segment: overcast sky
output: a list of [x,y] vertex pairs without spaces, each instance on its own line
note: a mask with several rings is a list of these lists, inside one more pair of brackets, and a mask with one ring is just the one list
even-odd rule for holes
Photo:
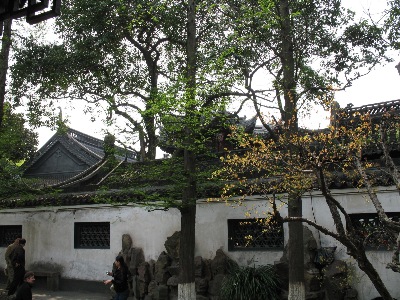
[[[395,62],[378,66],[369,74],[361,78],[354,82],[353,86],[346,89],[346,91],[337,92],[335,98],[339,103],[341,107],[345,107],[349,102],[356,106],[360,106],[368,104],[400,99],[400,76],[395,67],[400,61],[399,52],[392,52],[391,55]],[[63,116],[69,119],[68,125],[75,129],[98,138],[102,138],[104,134],[101,129],[105,127],[100,121],[94,123],[90,122],[90,117],[83,113],[82,108],[76,107],[65,107],[63,110]],[[386,0],[343,0],[344,5],[360,14],[368,12],[374,17],[378,17],[386,6]],[[39,147],[43,145],[50,138],[54,132],[47,128],[41,128],[37,131],[39,134]],[[321,114],[319,119],[313,118],[318,124],[312,127],[324,127],[327,122]]]

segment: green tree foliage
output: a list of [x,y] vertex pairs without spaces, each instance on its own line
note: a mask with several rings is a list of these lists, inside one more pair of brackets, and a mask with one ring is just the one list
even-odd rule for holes
[[[61,99],[83,100],[106,110],[108,123],[121,126],[121,131],[131,135],[130,143],[139,142],[141,157],[145,159],[154,159],[157,142],[156,130],[162,122],[165,129],[173,124],[165,119],[172,114],[181,115],[183,106],[179,104],[185,84],[186,52],[186,24],[185,5],[180,1],[91,1],[63,1],[62,15],[56,21],[55,31],[61,41],[40,43],[36,38],[27,39],[15,54],[15,63],[12,69],[12,94],[17,101],[24,99],[28,101],[31,110],[38,112],[46,105],[52,106],[54,99]],[[232,80],[226,75],[227,69],[220,59],[220,50],[225,44],[222,18],[208,1],[202,1],[198,6],[198,54],[197,69],[202,101],[199,105],[211,107],[217,97],[222,107],[228,98],[222,101],[220,97],[231,90]]]
[[[291,144],[281,144],[269,124],[264,120],[264,115],[272,115],[278,112],[281,123],[273,121],[273,126],[280,126],[281,133],[289,137],[297,134],[299,114],[300,110],[309,111],[310,106],[317,104],[329,107],[333,89],[340,89],[348,86],[364,72],[368,72],[372,67],[385,59],[386,44],[382,42],[383,29],[365,20],[358,22],[354,21],[354,13],[345,10],[339,0],[312,1],[271,0],[255,1],[227,1],[228,12],[235,26],[228,37],[230,41],[239,40],[233,46],[235,56],[244,78],[244,85],[252,96],[254,107],[262,123],[284,152],[288,151],[293,158],[299,156],[298,149]],[[289,299],[305,299],[302,245],[302,224],[289,223],[289,248],[297,251],[289,251]],[[301,217],[302,212],[300,198],[303,191],[298,185],[289,188],[288,211],[290,217]],[[263,70],[266,75],[262,85],[256,89],[254,79],[258,72]],[[262,97],[256,95],[261,93]]]
[[387,12],[388,16],[386,20],[386,25],[388,32],[388,38],[391,45],[394,49],[399,50],[400,48],[400,1],[398,0],[390,0],[389,2],[388,0],[389,8]]
[[6,102],[4,109],[3,123],[0,129],[0,196],[5,196],[25,190],[24,186],[20,179],[21,171],[20,166],[22,162],[31,158],[35,151],[38,142],[37,139],[37,134],[30,129],[26,128],[26,123],[22,115],[12,112],[10,105]]
[[[233,45],[237,60],[237,65],[241,67],[245,79],[245,86],[249,89],[265,90],[263,102],[259,97],[256,105],[264,112],[272,107],[280,112],[282,118],[288,113],[286,104],[281,99],[288,88],[285,79],[291,72],[291,93],[297,112],[309,107],[305,104],[316,103],[326,106],[325,100],[332,97],[332,91],[350,86],[352,82],[371,69],[377,64],[387,60],[385,53],[388,45],[383,40],[384,29],[366,19],[356,20],[354,13],[345,9],[338,0],[312,1],[314,0],[297,1],[263,0],[264,1],[226,1],[229,5],[229,14],[236,25],[228,37],[229,41],[237,41]],[[281,10],[287,6],[290,27],[285,37]],[[254,78],[264,70],[265,80],[260,84],[254,83]],[[284,65],[289,63],[293,64],[289,69]],[[285,43],[289,43],[291,47],[285,48]]]
[[0,153],[1,157],[5,158],[14,163],[29,159],[33,155],[37,145],[37,134],[26,127],[26,122],[22,114],[14,113],[8,103],[6,103],[4,109],[3,125],[0,131],[1,136],[0,141]]

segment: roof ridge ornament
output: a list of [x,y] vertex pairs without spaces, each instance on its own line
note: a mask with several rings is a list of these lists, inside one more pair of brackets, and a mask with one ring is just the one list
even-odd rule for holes
[[67,133],[68,129],[68,125],[67,127],[66,122],[67,120],[63,120],[62,109],[59,105],[58,110],[59,108],[59,113],[58,118],[56,122],[57,126],[57,131],[60,135],[61,134]]

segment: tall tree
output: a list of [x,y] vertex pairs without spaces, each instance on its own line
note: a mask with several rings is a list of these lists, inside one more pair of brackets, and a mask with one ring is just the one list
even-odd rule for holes
[[4,31],[3,31],[1,48],[0,57],[0,129],[1,129],[3,121],[4,112],[4,108],[6,96],[6,84],[7,74],[9,67],[9,60],[11,45],[11,35],[12,19],[4,20]]
[[[385,20],[385,24],[388,34],[388,40],[392,48],[396,50],[400,50],[400,1],[398,0],[391,0],[387,2],[389,7],[386,12],[386,13],[388,17]],[[397,69],[400,76],[400,61],[396,66]]]
[[184,172],[186,184],[183,189],[182,202],[179,206],[182,214],[180,264],[181,270],[180,299],[195,299],[194,272],[195,219],[196,211],[196,156],[204,147],[208,130],[215,116],[224,111],[231,94],[247,95],[230,89],[236,79],[230,65],[225,66],[224,50],[229,47],[225,38],[228,22],[224,21],[213,1],[103,1],[91,2],[79,1],[65,1],[61,17],[57,21],[57,32],[62,37],[60,43],[38,44],[36,40],[27,40],[24,49],[16,53],[16,63],[13,68],[14,95],[19,98],[29,95],[29,102],[33,108],[42,106],[43,99],[69,98],[75,100],[82,100],[95,104],[105,103],[108,113],[127,120],[128,125],[126,130],[138,132],[142,157],[152,160],[155,156],[156,139],[156,121],[160,121],[165,130],[174,133],[173,141],[174,147],[184,152]]
[[0,128],[0,198],[6,197],[29,190],[29,189],[21,180],[21,170],[20,165],[26,160],[30,159],[35,153],[38,141],[37,140],[37,134],[31,129],[27,128],[25,119],[23,115],[13,112],[10,105],[7,101],[3,106],[3,122]]
[[[82,100],[94,105],[104,107],[110,124],[115,120],[114,116],[118,116],[120,121],[124,120],[124,130],[134,134],[140,146],[141,159],[154,159],[156,154],[156,112],[154,108],[161,85],[159,81],[161,76],[165,85],[175,70],[168,70],[165,49],[168,43],[172,49],[174,43],[180,43],[172,40],[184,29],[177,27],[183,23],[181,14],[176,12],[183,7],[176,2],[168,6],[166,1],[99,1],[95,2],[79,1],[63,1],[62,14],[56,21],[55,31],[60,38],[58,42],[40,44],[37,40],[28,39],[21,50],[16,53],[16,63],[13,67],[13,96],[18,99],[29,97],[30,107],[43,107],[45,99],[51,104],[57,99]],[[171,31],[172,27],[177,32]]]
[[196,156],[193,148],[195,144],[194,139],[194,129],[189,124],[196,121],[197,117],[195,113],[196,105],[194,105],[196,101],[196,58],[197,54],[196,37],[196,0],[189,0],[187,4],[187,31],[186,54],[187,58],[186,83],[186,95],[187,109],[185,113],[185,126],[184,131],[186,136],[185,140],[184,157],[184,168],[186,180],[186,186],[183,192],[181,214],[181,232],[180,255],[180,282],[178,286],[178,300],[195,300],[196,296],[194,266],[195,236],[196,204],[197,197],[195,176],[196,168]]
[[[385,242],[386,246],[397,239],[392,233],[400,234],[400,222],[389,219],[374,189],[374,185],[393,183],[398,189],[399,179],[398,170],[391,155],[398,156],[397,151],[399,144],[396,138],[399,126],[399,116],[393,117],[390,112],[383,116],[383,121],[379,122],[367,113],[360,116],[360,112],[356,112],[350,116],[346,114],[348,121],[339,123],[323,130],[312,131],[304,130],[288,135],[279,135],[278,139],[254,137],[245,137],[238,135],[240,146],[249,150],[243,155],[234,154],[226,158],[227,167],[222,169],[226,178],[237,178],[241,190],[252,194],[279,193],[288,193],[290,198],[291,190],[300,191],[309,191],[318,187],[325,198],[329,214],[333,221],[334,228],[327,228],[312,220],[296,216],[289,216],[281,220],[285,222],[303,222],[332,237],[346,247],[347,254],[354,258],[360,268],[368,277],[383,299],[391,300],[393,299],[384,282],[375,268],[365,250],[369,240],[374,239]],[[331,183],[345,182],[356,188],[364,189],[368,192],[370,201],[374,205],[379,219],[385,228],[385,232],[380,228],[362,233],[356,222],[352,220],[346,208],[330,191]],[[393,259],[387,266],[397,272],[399,271],[399,263],[398,258],[399,250],[396,244]],[[265,195],[272,202],[271,209],[275,215],[279,217],[278,205],[274,202],[276,198]],[[293,147],[297,149],[296,156],[289,150]],[[381,153],[385,160],[375,158]],[[384,120],[389,117],[392,121]],[[252,180],[255,176],[258,180]]]
[[[355,21],[353,13],[344,9],[338,0],[313,1],[275,0],[257,1],[227,1],[229,8],[227,12],[236,26],[228,39],[241,41],[233,45],[238,64],[242,69],[245,88],[254,95],[253,100],[254,106],[264,126],[273,137],[277,138],[272,128],[263,116],[278,112],[280,121],[272,121],[274,127],[278,126],[284,135],[291,136],[298,131],[299,114],[314,104],[328,106],[334,89],[342,89],[351,85],[352,81],[370,71],[373,66],[385,59],[386,44],[382,40],[382,29],[366,20]],[[305,299],[305,294],[303,279],[303,254],[299,251],[302,247],[302,224],[289,224],[289,260],[290,264],[289,287],[289,299]],[[289,189],[289,213],[291,217],[301,217],[301,195],[304,191],[294,186]],[[282,148],[297,157],[297,148],[281,143]],[[256,87],[255,78],[264,69],[263,83]],[[262,92],[264,96],[256,98],[257,92]]]

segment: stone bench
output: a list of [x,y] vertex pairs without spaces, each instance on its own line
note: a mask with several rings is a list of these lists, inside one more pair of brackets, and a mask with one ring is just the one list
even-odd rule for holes
[[39,270],[37,271],[33,271],[35,277],[46,277],[47,279],[47,289],[52,291],[56,291],[59,290],[60,274],[59,272],[53,271],[47,271]]

